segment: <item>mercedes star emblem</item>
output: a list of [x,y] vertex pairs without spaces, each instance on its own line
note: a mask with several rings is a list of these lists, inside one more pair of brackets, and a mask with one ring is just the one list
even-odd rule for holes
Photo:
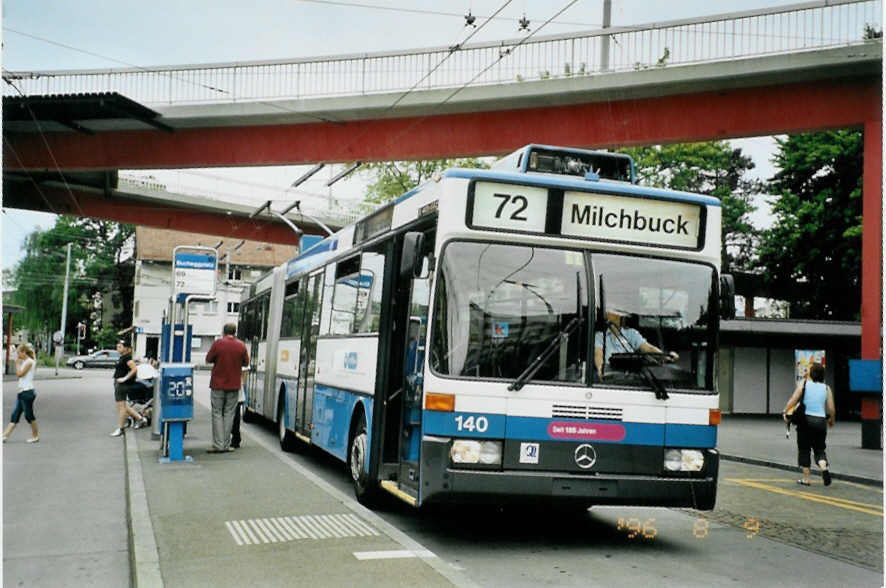
[[581,444],[575,449],[574,456],[575,463],[582,469],[590,469],[595,464],[597,456],[593,447],[588,444]]

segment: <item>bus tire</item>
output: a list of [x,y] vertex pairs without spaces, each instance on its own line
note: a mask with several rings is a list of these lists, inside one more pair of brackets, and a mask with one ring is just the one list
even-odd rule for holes
[[368,439],[365,415],[360,413],[358,424],[354,427],[351,437],[348,450],[348,463],[353,483],[356,499],[363,505],[371,508],[378,505],[380,492],[377,482],[369,477],[366,466]]
[[281,396],[278,403],[277,415],[278,437],[281,449],[286,452],[293,452],[296,448],[296,440],[294,434],[285,428],[284,411],[284,399],[282,395]]

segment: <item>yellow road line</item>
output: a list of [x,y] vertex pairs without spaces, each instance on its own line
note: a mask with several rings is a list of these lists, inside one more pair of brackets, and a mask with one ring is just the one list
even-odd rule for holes
[[[755,488],[775,493],[829,505],[840,508],[857,511],[876,516],[883,517],[882,507],[878,505],[863,503],[853,503],[839,499],[836,500],[829,497],[825,497],[815,494],[791,491],[777,487],[741,479],[728,478],[727,480],[746,486]],[[855,504],[863,505],[868,508],[865,508],[853,505]],[[878,508],[881,510],[872,510]]]
[[[742,480],[756,482],[778,482],[792,484],[796,484],[795,479],[790,478],[743,478],[739,479],[735,478],[724,478],[728,481],[737,481]],[[883,489],[866,484],[861,484],[844,480],[840,480],[839,482],[840,486],[847,485],[860,489],[877,493],[883,495]]]

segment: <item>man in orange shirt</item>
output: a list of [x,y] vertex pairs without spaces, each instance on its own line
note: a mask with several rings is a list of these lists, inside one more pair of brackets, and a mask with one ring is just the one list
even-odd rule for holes
[[213,364],[210,380],[213,446],[208,449],[208,453],[221,453],[235,450],[230,445],[230,436],[232,428],[234,412],[237,406],[239,388],[240,390],[242,368],[249,365],[249,356],[245,344],[235,337],[236,325],[228,322],[223,329],[223,336],[214,342],[206,356],[206,362]]

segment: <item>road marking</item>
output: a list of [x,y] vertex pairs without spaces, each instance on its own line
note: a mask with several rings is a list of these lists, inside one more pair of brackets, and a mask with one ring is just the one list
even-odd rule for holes
[[760,483],[745,479],[727,478],[726,480],[742,485],[759,489],[775,493],[820,503],[844,509],[857,511],[876,516],[883,517],[883,511],[881,505],[851,501],[834,497],[827,497],[807,492],[802,492],[792,491],[765,484]]
[[390,559],[422,557],[423,558],[432,557],[436,557],[432,552],[425,550],[413,551],[415,550],[392,550],[388,551],[354,552],[353,554],[357,560],[367,560]]
[[[848,485],[857,488],[881,494],[883,494],[883,489],[872,486],[868,484],[861,484],[845,480],[840,480],[840,485]],[[773,482],[794,484],[796,483],[794,479],[780,478],[742,478],[741,480],[756,482]],[[737,480],[732,478],[727,478],[728,481],[732,481]]]
[[380,533],[360,519],[357,514],[332,514],[328,515],[310,515],[262,518],[243,520],[226,521],[225,526],[238,546],[285,542],[303,539],[319,539],[376,536]]

